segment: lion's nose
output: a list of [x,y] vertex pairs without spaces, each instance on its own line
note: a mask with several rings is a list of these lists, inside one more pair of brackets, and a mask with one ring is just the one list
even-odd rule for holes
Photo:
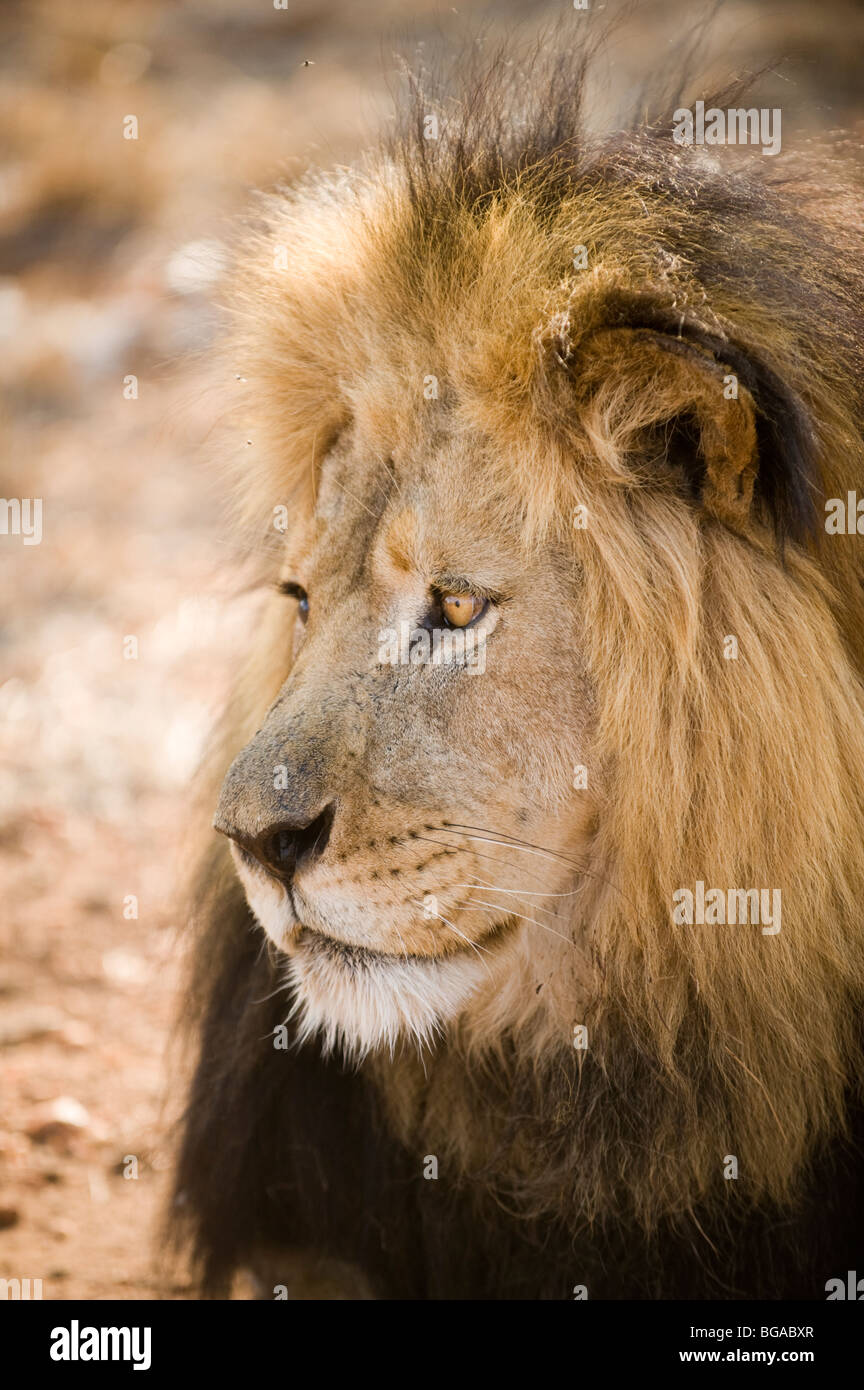
[[300,864],[312,862],[324,852],[329,839],[336,807],[331,803],[312,819],[305,821],[287,818],[271,825],[258,835],[251,837],[216,820],[215,828],[225,834],[258,860],[267,871],[285,882],[290,881]]

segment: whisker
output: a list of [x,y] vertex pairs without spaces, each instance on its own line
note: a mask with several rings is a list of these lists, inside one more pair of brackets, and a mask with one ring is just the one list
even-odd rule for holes
[[[482,948],[472,941],[466,936],[451,922],[441,914],[433,911],[431,915],[442,921],[475,951],[491,978],[491,972],[486,962],[482,960],[481,950],[488,955],[488,948]],[[412,905],[428,910],[424,903],[412,900]]]
[[[442,822],[441,828],[445,830],[452,829],[462,831],[476,831],[485,836],[495,837],[503,834],[509,847],[521,847],[578,867],[581,861],[559,851],[553,851],[510,835],[506,832],[494,831],[484,827],[479,827],[450,822]],[[494,843],[504,843],[500,840],[495,839]]]
[[309,473],[311,480],[313,500],[313,508],[316,513],[317,511],[318,502],[317,497],[317,481],[316,452],[317,446],[318,430],[316,430],[313,439]]
[[483,831],[483,836],[465,835],[469,839],[477,839],[481,842],[499,844],[506,848],[520,849],[556,860],[571,868],[581,876],[593,879],[616,892],[636,914],[636,921],[644,920],[639,908],[623,891],[618,885],[604,876],[586,868],[581,864],[558,852],[543,849],[513,837],[508,840],[493,839],[487,838],[497,832],[486,831],[481,827],[460,827],[453,823],[443,823],[442,830],[452,826],[454,830],[464,834],[464,830],[475,829]]
[[[580,888],[561,893],[545,892],[534,890],[521,890],[502,888],[477,879],[479,886],[501,893],[505,893],[517,896],[542,896],[554,898],[563,898],[573,896],[581,892]],[[461,885],[457,884],[453,887],[469,887],[472,885]]]
[[337,479],[335,479],[336,483],[338,487],[356,502],[371,516],[377,521],[378,519],[373,511],[367,506]]
[[[575,942],[561,933],[557,932],[546,924],[541,923],[532,918],[507,910],[507,917],[514,917],[538,926],[563,940],[575,950],[579,949]],[[458,904],[463,907],[467,903],[477,904],[497,911],[501,911],[501,905],[486,902],[479,900],[470,899]]]
[[463,834],[468,840],[476,840],[481,843],[487,843],[496,844],[506,848],[516,849],[550,859],[554,862],[562,862],[567,866],[579,871],[578,866],[565,859],[559,854],[515,841],[510,841],[475,835]]
[[[373,484],[376,490],[384,500],[385,504],[389,503],[392,492],[392,486],[389,493],[384,491],[384,490],[377,478],[373,478]],[[388,474],[388,478],[392,476]]]
[[385,462],[385,467],[397,491],[401,495],[402,493],[402,488],[395,470],[392,464],[392,460],[388,459]]
[[[513,889],[500,888],[493,884],[484,881],[474,876],[474,883],[452,884],[453,888],[463,888],[472,891],[479,889],[520,897],[529,895]],[[535,909],[556,917],[557,913],[552,909],[545,908],[541,905],[533,905]],[[532,894],[532,896],[542,896],[542,894]]]
[[[435,844],[444,848],[448,848],[452,854],[456,854],[461,851],[453,849],[445,842],[426,836],[416,835],[415,839],[429,843]],[[503,865],[503,861],[498,856],[485,855],[474,850],[472,852],[475,858],[480,858],[487,859],[498,865]],[[535,872],[532,876],[539,877]],[[523,871],[530,874],[530,870]]]

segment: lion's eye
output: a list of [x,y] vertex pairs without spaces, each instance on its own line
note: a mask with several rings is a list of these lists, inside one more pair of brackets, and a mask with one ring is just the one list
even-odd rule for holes
[[444,619],[451,628],[462,628],[466,627],[480,617],[488,607],[488,600],[472,595],[463,595],[447,594],[441,596],[441,608]]
[[308,617],[309,609],[309,601],[308,594],[302,586],[293,581],[280,581],[277,587],[279,592],[295,599],[298,605],[298,612],[302,622],[305,623]]

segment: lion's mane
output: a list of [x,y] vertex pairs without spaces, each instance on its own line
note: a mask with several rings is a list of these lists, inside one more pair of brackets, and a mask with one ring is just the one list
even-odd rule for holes
[[[720,167],[672,144],[668,119],[596,142],[582,135],[579,72],[563,59],[543,74],[494,64],[470,85],[458,111],[442,105],[440,138],[423,139],[429,94],[414,98],[400,139],[364,170],[312,179],[268,202],[265,228],[243,260],[235,360],[253,385],[258,465],[243,463],[246,516],[267,518],[275,496],[307,497],[314,463],[351,405],[347,370],[375,374],[380,415],[399,410],[400,373],[423,371],[425,344],[446,362],[467,422],[521,458],[520,484],[489,478],[490,508],[518,507],[526,541],[559,533],[580,568],[606,805],[585,872],[573,928],[589,948],[595,988],[584,1006],[553,981],[542,986],[520,958],[499,997],[467,1015],[433,1056],[374,1057],[357,1073],[309,1055],[274,1059],[267,1031],[285,1016],[284,1002],[267,1003],[278,969],[256,940],[239,891],[211,852],[202,877],[196,988],[203,1039],[178,1176],[211,1285],[258,1244],[295,1240],[385,1268],[351,1224],[351,1194],[336,1174],[341,1154],[405,1269],[419,1200],[392,1196],[416,1183],[406,1152],[435,1154],[485,1231],[514,1222],[541,1291],[579,1280],[579,1233],[616,1250],[630,1230],[649,1243],[674,1226],[709,1265],[721,1234],[800,1203],[814,1167],[844,1134],[861,1058],[858,1013],[864,969],[864,575],[859,537],[826,535],[823,502],[862,485],[862,255],[839,165]],[[685,385],[616,368],[614,328],[678,334],[738,376],[755,404],[759,459],[752,529],[704,522],[633,468],[635,441],[696,409]],[[698,882],[782,888],[783,930],[768,937],[752,926],[680,927],[671,922],[673,892]],[[235,751],[258,722],[284,677],[269,654],[267,629],[225,741]],[[442,1242],[423,1217],[428,1270],[403,1287],[422,1296],[459,1285],[433,1273]],[[711,1275],[710,1291],[737,1290],[737,1272]],[[588,247],[588,269],[566,273],[578,243]],[[294,268],[273,270],[273,247],[285,244]],[[738,662],[717,658],[729,633],[738,639]],[[584,531],[568,525],[577,504],[594,520]],[[573,1024],[586,1025],[588,1050],[572,1047]],[[725,1155],[737,1157],[739,1180],[723,1181]],[[392,1197],[372,1196],[360,1169]],[[762,1246],[768,1282],[778,1257]],[[552,1228],[565,1245],[549,1255]]]

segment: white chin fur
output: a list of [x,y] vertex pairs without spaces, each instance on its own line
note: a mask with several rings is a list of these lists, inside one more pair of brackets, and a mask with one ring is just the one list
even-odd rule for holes
[[252,912],[271,941],[286,954],[288,982],[294,987],[298,1038],[301,1042],[317,1036],[325,1053],[338,1049],[357,1059],[378,1048],[393,1049],[400,1040],[412,1041],[420,1048],[431,1044],[448,1022],[457,1016],[489,970],[479,956],[460,955],[425,959],[382,954],[361,948],[341,948],[339,943],[316,932],[302,932],[282,886],[232,846],[233,857]]
[[355,948],[344,951],[318,934],[304,934],[291,949],[287,975],[297,994],[293,1015],[298,1021],[298,1040],[302,1042],[318,1035],[325,1054],[337,1048],[356,1060],[381,1047],[392,1050],[401,1039],[413,1042],[418,1048],[431,1045],[446,1023],[456,1017],[487,974],[483,961],[464,955],[425,960],[386,955]]

